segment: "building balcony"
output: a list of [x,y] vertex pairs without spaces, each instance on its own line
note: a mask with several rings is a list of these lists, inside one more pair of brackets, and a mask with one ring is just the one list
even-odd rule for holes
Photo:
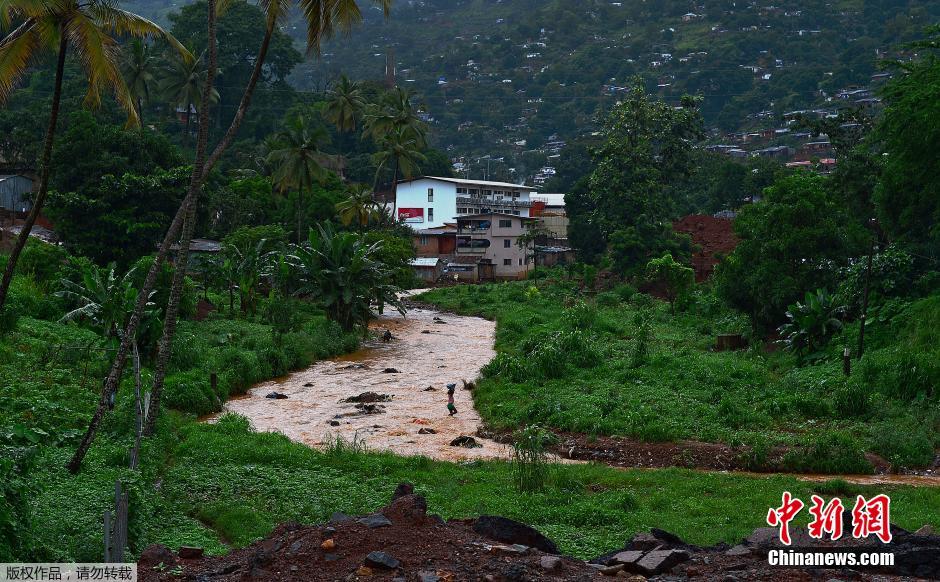
[[478,198],[458,196],[456,199],[457,204],[460,205],[484,208],[511,208],[516,209],[532,207],[532,201],[509,198],[500,199],[483,197]]

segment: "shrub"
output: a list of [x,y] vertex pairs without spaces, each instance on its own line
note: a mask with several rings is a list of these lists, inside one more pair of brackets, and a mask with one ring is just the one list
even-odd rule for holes
[[812,354],[825,345],[836,332],[842,329],[842,323],[841,318],[845,310],[844,306],[838,305],[834,298],[827,293],[825,289],[820,288],[814,292],[806,292],[803,302],[798,302],[790,305],[786,313],[788,322],[779,328],[785,348],[797,354],[800,359],[807,354]]
[[631,352],[631,367],[637,368],[643,365],[647,362],[650,350],[649,345],[652,333],[652,327],[650,313],[647,311],[640,311],[634,317],[634,324],[636,328],[636,332],[633,345]]
[[191,371],[170,375],[166,377],[163,398],[166,405],[174,409],[201,415],[207,414],[219,410],[222,401],[211,390],[209,375],[201,370],[191,370]]
[[536,425],[529,425],[513,434],[512,453],[512,469],[513,479],[517,490],[524,493],[540,491],[545,488],[548,472],[547,454],[546,447],[556,439],[554,434]]
[[31,238],[23,249],[16,266],[16,271],[21,274],[29,274],[42,287],[47,290],[50,285],[57,283],[62,276],[61,271],[69,254],[61,247],[50,244]]
[[856,376],[852,378],[843,385],[836,388],[833,393],[833,407],[836,413],[842,417],[861,417],[867,415],[871,409],[871,403],[869,390]]
[[782,461],[783,467],[787,470],[799,472],[810,472],[830,474],[864,474],[871,473],[873,468],[870,462],[866,459],[857,439],[847,433],[836,431],[808,436],[801,445],[787,452]]
[[887,396],[908,401],[921,397],[931,398],[936,392],[936,387],[940,385],[940,363],[933,352],[913,351],[905,346],[867,352],[862,359],[858,368],[858,375],[870,389],[876,389]]
[[621,300],[619,296],[615,293],[611,291],[607,291],[609,292],[604,292],[597,295],[596,300],[597,304],[604,307],[613,307],[619,305]]
[[495,357],[482,368],[481,372],[484,377],[499,377],[504,378],[516,383],[526,382],[528,375],[528,371],[524,361],[518,357],[504,353],[498,353]]
[[906,468],[923,468],[928,467],[933,463],[935,452],[934,445],[929,432],[931,427],[918,426],[907,424],[903,426],[898,426],[895,420],[890,427],[882,426],[876,426],[872,428],[872,450],[880,455],[890,462],[893,470],[899,471]]
[[625,302],[630,300],[634,296],[637,294],[636,288],[631,285],[627,284],[620,284],[615,287],[612,292],[618,296],[620,300]]

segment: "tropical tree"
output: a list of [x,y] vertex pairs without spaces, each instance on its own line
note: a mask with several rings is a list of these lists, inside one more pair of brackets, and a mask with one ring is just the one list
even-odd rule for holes
[[49,121],[40,162],[39,186],[31,208],[9,257],[0,287],[0,310],[4,305],[17,261],[47,198],[51,158],[60,108],[66,55],[71,50],[78,56],[88,81],[88,89],[85,99],[86,106],[95,107],[100,104],[103,92],[112,92],[119,105],[127,112],[129,126],[139,125],[139,118],[132,94],[120,73],[121,52],[116,37],[129,36],[137,38],[151,36],[166,38],[178,51],[186,51],[171,36],[153,22],[119,8],[111,0],[4,0],[0,5],[0,29],[8,29],[13,22],[19,24],[0,41],[0,105],[7,100],[24,74],[42,54],[52,51],[56,53],[56,69]]
[[674,315],[676,301],[685,295],[693,288],[695,283],[694,270],[686,265],[676,262],[670,253],[665,253],[662,257],[650,260],[646,266],[647,276],[652,282],[660,285],[670,305],[670,310]]
[[381,211],[373,198],[372,190],[366,186],[357,185],[347,188],[348,198],[336,204],[336,209],[339,214],[342,223],[347,226],[354,223],[360,231]]
[[319,225],[316,230],[311,229],[307,243],[292,246],[290,253],[291,260],[297,270],[297,276],[301,284],[299,294],[316,296],[330,317],[348,331],[359,325],[367,323],[372,316],[372,305],[381,313],[388,304],[404,315],[405,309],[397,294],[401,289],[393,283],[393,275],[389,267],[378,259],[382,242],[369,244],[358,234],[350,232],[336,232],[328,223]]
[[333,124],[341,134],[348,135],[356,130],[366,107],[366,102],[362,92],[361,84],[350,80],[346,75],[342,75],[338,83],[329,93],[329,97],[323,112],[324,117]]
[[150,44],[144,42],[140,39],[133,39],[129,46],[130,50],[124,55],[121,64],[121,73],[130,94],[134,101],[138,118],[143,124],[143,105],[150,102],[151,94],[156,87],[157,59],[154,55]]
[[[184,135],[188,139],[191,134],[191,115],[196,106],[200,105],[203,94],[206,88],[208,73],[205,62],[206,55],[205,51],[197,57],[189,53],[175,55],[169,59],[162,74],[160,90],[175,109],[183,108],[185,115]],[[213,88],[209,92],[211,105],[219,102],[219,92]]]
[[[90,262],[82,264],[76,281],[66,278],[61,280],[62,289],[54,294],[58,297],[64,298],[75,306],[61,318],[61,322],[74,321],[88,322],[104,336],[108,338],[120,338],[129,315],[132,311],[137,298],[137,292],[134,285],[135,269],[131,268],[121,277],[114,262],[101,269]],[[157,313],[152,299],[156,291],[151,291],[148,298],[146,314],[150,320]]]
[[[138,296],[138,300],[103,387],[98,407],[80,444],[68,465],[70,472],[77,472],[104,416],[110,396],[117,390],[132,343],[129,338],[139,325],[145,309],[146,295],[154,287],[159,269],[179,235],[179,251],[155,367],[151,403],[145,434],[152,436],[159,410],[162,389],[173,340],[181,295],[188,263],[189,247],[195,222],[195,211],[201,189],[211,171],[231,144],[242,125],[264,67],[267,54],[274,32],[287,16],[291,6],[299,4],[307,24],[308,52],[319,52],[321,43],[339,30],[346,31],[363,19],[356,0],[265,0],[262,4],[266,17],[265,34],[243,95],[230,126],[212,152],[207,155],[208,123],[200,124],[192,176],[186,196],[169,228]],[[208,119],[210,98],[218,60],[216,32],[217,0],[207,0],[208,77],[202,100],[201,119]],[[372,0],[373,4],[379,5],[387,17],[392,0]],[[220,4],[223,9],[231,0],[222,0]]]
[[302,241],[303,229],[303,194],[312,190],[315,183],[322,183],[328,177],[328,172],[324,166],[333,158],[322,151],[322,146],[329,142],[329,135],[322,126],[313,124],[307,116],[297,115],[289,120],[285,128],[275,136],[266,160],[273,169],[273,179],[279,191],[283,193],[293,189],[297,192],[296,225],[298,243]]
[[411,96],[409,91],[396,87],[384,95],[382,99],[368,108],[365,116],[363,137],[371,137],[376,143],[380,143],[396,131],[401,130],[410,137],[414,139],[421,149],[426,148],[426,127],[418,117],[411,101]]
[[786,314],[787,322],[778,329],[783,338],[782,342],[786,348],[795,353],[802,360],[805,354],[812,354],[827,343],[834,333],[842,329],[843,324],[841,319],[845,312],[845,307],[837,303],[832,295],[828,294],[825,289],[820,288],[813,292],[807,292],[802,302],[797,302],[789,306]]
[[373,155],[373,160],[377,167],[375,182],[377,186],[382,171],[391,168],[392,174],[392,197],[393,201],[392,212],[393,217],[397,217],[397,187],[399,176],[409,178],[419,171],[419,165],[427,159],[421,151],[423,148],[422,144],[412,131],[406,127],[397,127],[379,141],[379,151]]

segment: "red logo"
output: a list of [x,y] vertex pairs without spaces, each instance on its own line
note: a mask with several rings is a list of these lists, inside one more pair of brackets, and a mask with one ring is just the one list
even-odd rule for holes
[[843,531],[843,524],[842,519],[844,508],[839,498],[833,498],[829,503],[824,506],[824,499],[816,495],[812,495],[812,504],[808,512],[813,516],[813,520],[808,527],[810,537],[816,539],[822,539],[824,534],[830,534],[830,539],[835,540],[841,538]]
[[791,492],[784,492],[782,498],[782,504],[778,509],[771,508],[768,513],[767,518],[767,522],[770,526],[775,527],[780,526],[779,537],[782,543],[786,545],[791,545],[791,540],[789,530],[789,524],[804,507],[804,503],[800,500],[792,497]]
[[[867,500],[859,494],[852,510],[852,536],[858,540],[875,534],[884,544],[892,541],[890,526],[890,499],[887,495],[881,494]],[[828,533],[828,539],[837,540],[843,536],[843,518],[845,507],[840,498],[833,498],[827,504],[821,496],[813,495],[811,499],[812,503],[808,510],[812,518],[808,526],[809,537],[813,539],[824,539]],[[769,509],[766,520],[769,526],[779,527],[779,540],[788,547],[792,542],[789,525],[805,506],[802,501],[792,496],[790,492],[783,492],[780,507]]]

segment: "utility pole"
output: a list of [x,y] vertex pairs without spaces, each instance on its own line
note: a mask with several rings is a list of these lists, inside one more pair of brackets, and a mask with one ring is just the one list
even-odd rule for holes
[[865,330],[870,288],[870,281],[872,268],[874,247],[877,234],[877,220],[872,218],[868,224],[872,229],[872,235],[868,257],[863,297],[862,313],[860,319],[859,345],[857,358],[860,360],[864,352],[864,348]]

